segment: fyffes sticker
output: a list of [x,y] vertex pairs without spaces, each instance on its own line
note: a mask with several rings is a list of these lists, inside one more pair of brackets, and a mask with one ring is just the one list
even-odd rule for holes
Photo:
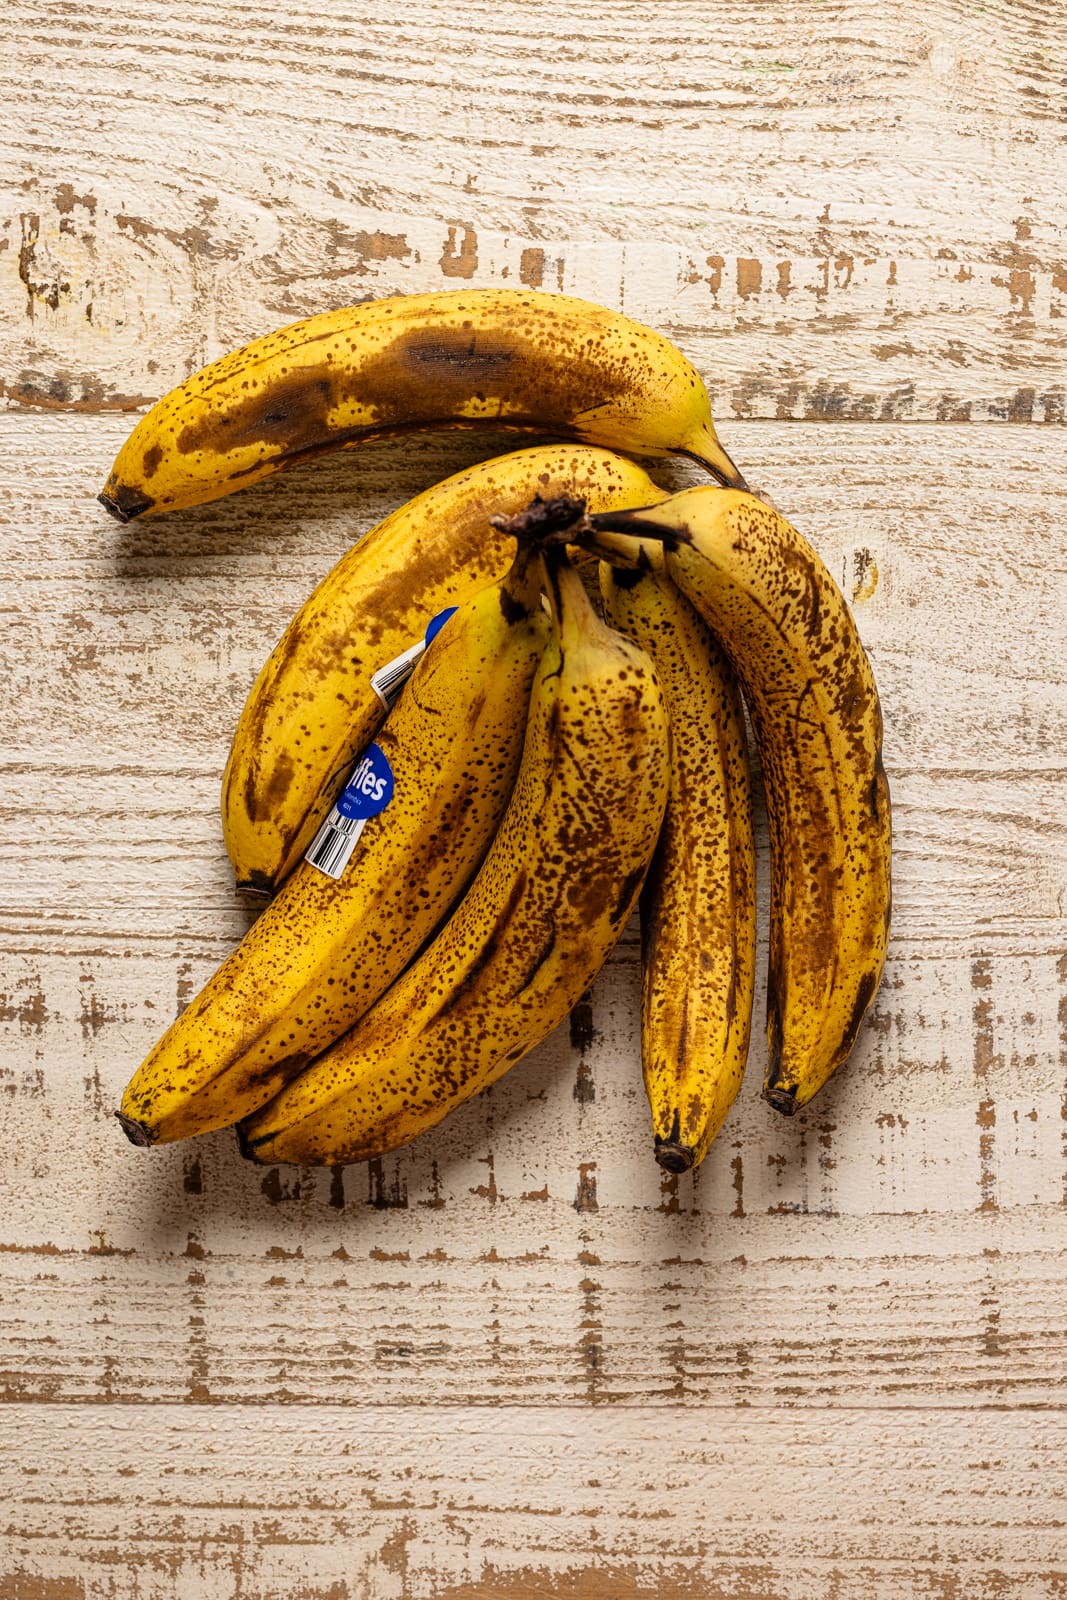
[[370,686],[381,701],[387,711],[392,709],[402,690],[431,641],[458,608],[453,606],[440,611],[429,622],[423,638],[373,673],[370,679]]
[[342,817],[353,819],[367,819],[379,813],[388,805],[394,791],[394,777],[386,755],[379,745],[372,743],[362,757],[336,804],[336,809]]
[[343,791],[318,831],[305,857],[310,865],[336,881],[341,876],[351,857],[367,821],[385,809],[393,796],[394,776],[384,751],[376,744],[372,744],[362,757]]

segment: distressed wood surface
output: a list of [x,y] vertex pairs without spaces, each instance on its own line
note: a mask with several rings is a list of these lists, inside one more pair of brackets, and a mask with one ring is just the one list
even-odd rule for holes
[[[129,1070],[243,931],[219,837],[216,794],[230,727],[261,657],[309,586],[381,512],[475,455],[470,438],[384,445],[307,469],[194,513],[119,529],[91,499],[126,421],[10,414],[0,422],[9,744],[4,770],[4,1092],[10,1121],[0,1253],[0,1381],[17,1447],[0,1455],[11,1594],[68,1594],[511,1595],[1063,1595],[1067,1429],[1067,1069],[1062,770],[1067,718],[1062,650],[1066,468],[1057,431],[738,425],[739,457],[817,543],[851,598],[882,689],[897,830],[895,931],[885,983],[849,1069],[795,1122],[777,1119],[758,1098],[759,1063],[702,1171],[671,1179],[653,1165],[637,1059],[637,946],[632,929],[571,1023],[484,1097],[394,1158],[337,1172],[248,1167],[227,1133],[145,1154],[119,1137],[110,1114]],[[766,927],[766,829],[760,811],[761,927]],[[992,482],[988,439],[1004,452]]]
[[193,8],[147,0],[7,0],[9,43],[0,62],[0,159],[12,179],[0,212],[0,361],[8,404],[127,409],[154,397],[212,357],[295,317],[367,297],[472,281],[559,289],[619,306],[674,336],[707,376],[722,418],[1063,421],[1067,392],[1067,248],[1063,228],[1062,117],[1067,96],[1067,24],[1061,0],[762,3],[725,0],[712,11],[692,0],[570,6],[414,5],[293,3],[279,22],[269,8],[203,0]]
[[[1064,6],[1059,3],[778,3],[557,5],[263,6],[226,0],[9,0],[0,75],[0,657],[6,734],[0,753],[0,1106],[0,1600],[637,1600],[1067,1600],[1067,812],[1065,341]],[[710,381],[725,443],[758,486],[814,540],[852,603],[882,691],[895,824],[895,925],[886,978],[849,1067],[792,1123],[760,1102],[761,1038],[740,1100],[701,1171],[671,1179],[653,1164],[638,1065],[635,927],[567,1025],[489,1093],[394,1158],[336,1171],[251,1168],[225,1133],[146,1154],[125,1144],[110,1114],[138,1059],[245,930],[219,837],[218,787],[232,725],[263,657],[309,589],[354,539],[410,494],[514,438],[415,438],[319,463],[198,511],[119,529],[92,499],[138,408],[204,361],[280,321],[361,298],[466,282],[562,289],[624,308],[676,337]],[[757,787],[762,968],[766,945],[767,837]]]
[[77,1447],[56,1453],[43,1445],[37,1408],[12,1407],[0,1420],[0,1441],[18,1450],[26,1496],[7,1515],[19,1563],[0,1594],[34,1600],[79,1600],[83,1593],[149,1600],[227,1592],[260,1600],[432,1594],[442,1600],[706,1600],[710,1596],[804,1600],[858,1594],[905,1600],[1063,1600],[1063,1518],[1039,1488],[1061,1470],[1063,1419],[987,1412],[975,1418],[861,1410],[784,1412],[769,1419],[741,1410],[663,1414],[504,1406],[491,1411],[430,1410],[412,1430],[409,1412],[371,1404],[358,1413],[298,1405],[276,1410],[267,1429],[259,1413],[239,1408],[129,1407],[102,1421],[59,1408]]

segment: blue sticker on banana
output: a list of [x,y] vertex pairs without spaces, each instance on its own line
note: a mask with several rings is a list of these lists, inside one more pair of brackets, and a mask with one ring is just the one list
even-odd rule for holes
[[394,794],[394,777],[388,759],[379,745],[373,743],[361,758],[342,793],[318,831],[305,857],[309,864],[334,880],[341,877],[367,821],[385,809]]
[[336,808],[342,817],[367,819],[383,810],[393,796],[394,778],[388,759],[378,744],[372,744],[361,759],[336,804]]
[[425,634],[425,646],[429,645],[443,626],[457,611],[458,607],[452,606],[441,611],[433,617],[427,627]]
[[392,709],[405,685],[428,646],[443,626],[458,608],[453,606],[446,608],[435,615],[428,624],[423,638],[374,672],[370,678],[370,686],[387,711]]

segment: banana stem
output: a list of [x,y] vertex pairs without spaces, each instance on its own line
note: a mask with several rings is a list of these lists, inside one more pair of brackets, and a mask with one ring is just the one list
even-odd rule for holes
[[554,630],[564,652],[578,647],[581,640],[597,635],[605,635],[609,632],[594,610],[584,584],[567,551],[563,542],[540,549],[540,559],[545,579],[545,588]]
[[658,505],[653,505],[626,510],[606,511],[592,515],[587,520],[592,530],[598,534],[603,531],[632,536],[636,540],[646,537],[661,544],[670,551],[682,544],[691,544],[692,538],[688,529],[657,517]]
[[584,500],[563,495],[546,501],[538,494],[523,511],[511,516],[496,513],[487,519],[495,529],[516,539],[519,546],[534,545],[544,552],[570,544],[619,566],[651,571],[662,566],[662,549],[675,549],[680,544],[691,542],[685,531],[647,519],[656,507],[640,508],[635,512],[610,512],[588,515]]
[[520,542],[518,550],[511,566],[500,585],[500,602],[504,615],[509,622],[517,623],[534,614],[540,608],[542,587],[542,571],[536,544]]
[[674,548],[673,530],[664,529],[661,537],[658,529],[650,529],[643,523],[638,525],[642,533],[648,531],[652,537],[645,538],[614,532],[595,518],[586,518],[584,524],[575,532],[575,540],[583,549],[616,567],[644,572],[659,571],[663,563],[663,548]]
[[489,517],[490,524],[499,531],[516,539],[520,546],[535,545],[541,548],[574,542],[576,531],[587,524],[586,501],[569,496],[559,496],[545,501],[538,493],[524,510],[511,516],[496,514]]

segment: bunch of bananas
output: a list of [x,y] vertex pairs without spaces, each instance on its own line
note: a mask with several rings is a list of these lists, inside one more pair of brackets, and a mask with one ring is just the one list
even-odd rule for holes
[[[249,932],[132,1076],[117,1115],[132,1142],[149,1146],[237,1123],[242,1151],[254,1161],[341,1164],[399,1148],[502,1074],[556,1027],[600,970],[639,899],[642,939],[642,1057],[658,1162],[677,1172],[701,1162],[736,1096],[748,1052],[755,966],[755,870],[744,696],[764,776],[771,841],[771,913],[765,1098],[786,1114],[807,1103],[848,1054],[882,975],[890,916],[890,814],[876,685],[845,600],[812,546],[748,488],[716,438],[704,383],[679,351],[648,327],[570,297],[486,290],[391,298],[301,321],[215,362],[164,397],[133,429],[99,498],[121,521],[208,502],[319,453],[418,428],[487,426],[555,434],[567,444],[522,449],[457,474],[397,510],[342,559],[297,614],[259,675],[239,720],[223,783],[223,830],[240,891],[267,904]],[[694,459],[718,482],[668,496],[619,451]]]

